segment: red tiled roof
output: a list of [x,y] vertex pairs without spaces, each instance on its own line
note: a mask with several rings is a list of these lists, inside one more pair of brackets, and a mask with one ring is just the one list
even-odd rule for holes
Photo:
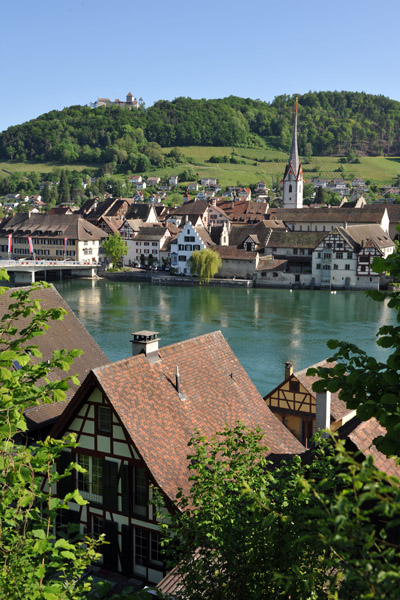
[[[41,300],[41,307],[46,310],[60,307],[66,310],[68,314],[61,320],[50,321],[48,330],[44,335],[33,338],[32,343],[37,345],[42,354],[41,360],[47,360],[51,358],[54,350],[64,349],[69,350],[77,348],[83,350],[83,354],[74,361],[69,374],[76,374],[82,383],[91,369],[108,363],[109,359],[90,335],[54,287],[37,290],[32,294],[32,298]],[[42,405],[28,409],[26,414],[30,428],[33,428],[60,415],[64,410],[66,402]],[[10,289],[4,295],[0,296],[0,317],[5,314],[11,301],[10,294],[16,290]],[[52,381],[65,378],[67,373],[57,370],[49,374],[48,379]],[[71,383],[67,395],[67,402],[71,399],[78,387]],[[17,327],[21,328],[27,324],[29,319],[20,318],[17,323]]]
[[[158,352],[161,361],[151,364],[144,355],[135,356],[95,369],[86,381],[93,377],[93,384],[101,387],[121,420],[156,482],[172,501],[180,486],[188,494],[190,486],[187,467],[188,442],[197,428],[208,437],[221,430],[226,424],[231,427],[239,420],[252,429],[258,426],[265,431],[265,442],[273,454],[288,454],[301,453],[305,448],[272,413],[225,340],[221,332],[217,331],[162,348]],[[60,434],[85,399],[84,393],[78,391],[73,402],[68,408],[68,413],[52,434]],[[180,370],[180,388],[183,398],[178,395],[175,384],[176,366]]]

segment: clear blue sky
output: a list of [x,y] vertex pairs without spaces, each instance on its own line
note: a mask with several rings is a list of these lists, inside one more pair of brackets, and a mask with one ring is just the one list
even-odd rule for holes
[[2,65],[0,75],[0,131],[38,116],[50,110],[95,101],[98,96],[124,99],[128,92],[143,98],[147,106],[159,99],[173,99],[179,96],[198,98],[215,98],[235,95],[271,101],[276,95],[333,90],[363,91],[400,100],[399,53],[398,27],[400,12],[400,0],[302,0],[201,0],[53,0],[6,0],[2,3],[1,18]]

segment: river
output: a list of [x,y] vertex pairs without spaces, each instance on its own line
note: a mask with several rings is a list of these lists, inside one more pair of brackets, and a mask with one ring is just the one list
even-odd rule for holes
[[261,394],[265,395],[284,379],[284,361],[291,360],[298,371],[330,355],[326,344],[327,339],[334,338],[352,342],[377,358],[384,359],[387,353],[376,345],[376,334],[379,327],[394,322],[393,311],[384,304],[368,299],[363,292],[342,291],[332,294],[328,291],[225,288],[221,287],[181,287],[159,286],[143,283],[78,280],[65,280],[54,285],[110,359],[114,361],[130,355],[131,333],[143,329],[159,331],[160,347],[205,333],[220,329]]

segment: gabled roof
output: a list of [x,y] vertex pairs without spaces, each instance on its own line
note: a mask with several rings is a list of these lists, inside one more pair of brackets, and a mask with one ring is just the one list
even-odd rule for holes
[[125,218],[126,220],[135,219],[141,219],[146,222],[149,216],[151,211],[154,210],[152,205],[145,203],[133,203],[129,208],[126,213]]
[[358,251],[370,240],[378,249],[382,249],[392,247],[395,245],[389,236],[384,232],[380,226],[375,224],[373,225],[360,225],[350,226],[346,228],[342,227],[338,227],[337,229],[344,239],[350,243],[350,245]]
[[138,233],[134,239],[136,241],[159,241],[165,234],[168,229],[166,227],[158,226],[144,226],[140,228]]
[[[252,428],[259,426],[265,433],[265,441],[272,453],[281,454],[301,453],[304,449],[302,445],[271,412],[220,332],[216,331],[159,349],[158,354],[161,360],[157,362],[149,361],[143,354],[125,359],[93,370],[53,430],[52,435],[58,436],[65,430],[76,412],[85,401],[90,386],[98,386],[109,400],[156,482],[173,502],[180,487],[188,494],[190,487],[187,466],[188,442],[197,428],[207,437],[221,430],[226,424],[231,428],[238,420]],[[180,396],[176,388],[176,366],[180,372]]]
[[[77,348],[83,350],[83,354],[75,360],[70,370],[70,374],[76,374],[82,383],[91,369],[109,363],[108,358],[88,332],[54,287],[40,289],[32,293],[32,298],[41,300],[42,309],[56,308],[60,307],[67,311],[67,315],[61,320],[50,321],[48,330],[41,336],[37,336],[32,340],[32,344],[37,344],[42,354],[41,360],[47,360],[52,357],[53,351],[62,349],[69,350]],[[32,429],[59,416],[66,406],[66,402],[42,405],[28,409],[26,413],[29,428]],[[0,298],[0,317],[6,313],[11,300],[10,294],[15,290],[9,289]],[[53,381],[67,377],[67,373],[58,370],[49,374],[49,380]],[[71,383],[67,395],[68,402],[77,390],[77,386]],[[20,318],[17,323],[18,329],[29,323],[29,319]]]
[[214,249],[220,256],[222,260],[235,260],[252,261],[256,260],[258,252],[248,251],[230,246],[218,246]]
[[202,241],[206,246],[211,247],[215,246],[215,242],[212,239],[206,228],[201,225],[198,225],[194,227],[196,232],[199,236]]
[[276,231],[272,231],[266,247],[287,248],[304,248],[313,249],[328,235],[324,232],[310,232]]
[[270,209],[270,218],[279,219],[285,222],[316,222],[348,223],[381,223],[384,216],[385,206],[371,206],[369,205],[362,208],[352,210],[336,208],[313,208],[289,209]]
[[69,214],[53,215],[21,213],[5,219],[0,224],[0,237],[8,234],[17,235],[48,235],[61,236],[81,241],[92,240],[98,240],[102,239],[106,236],[104,232],[77,213]]
[[170,212],[170,216],[178,216],[191,215],[202,216],[207,210],[209,205],[208,201],[204,200],[192,200],[185,203]]

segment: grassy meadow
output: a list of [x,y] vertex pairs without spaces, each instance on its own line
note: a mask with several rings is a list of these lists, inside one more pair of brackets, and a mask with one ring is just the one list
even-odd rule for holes
[[[178,148],[187,160],[173,167],[153,168],[142,175],[156,175],[165,178],[189,169],[195,173],[197,179],[208,176],[217,178],[222,187],[229,185],[248,185],[256,183],[262,179],[269,187],[277,177],[281,178],[288,158],[288,153],[272,149],[258,148],[205,147],[188,146]],[[360,157],[360,164],[341,164],[337,157],[314,157],[307,159],[302,158],[304,178],[309,183],[313,177],[320,177],[329,179],[342,177],[350,182],[354,177],[361,177],[366,180],[371,180],[379,185],[386,185],[393,184],[400,172],[400,157]],[[95,174],[99,169],[99,165],[70,164],[66,165],[51,163],[24,163],[8,161],[0,163],[0,177],[5,177],[14,172],[35,172],[45,174],[52,171],[55,167],[79,171],[85,170]],[[211,156],[231,156],[232,150],[239,164],[207,162]],[[171,149],[166,147],[163,151],[167,154]]]

